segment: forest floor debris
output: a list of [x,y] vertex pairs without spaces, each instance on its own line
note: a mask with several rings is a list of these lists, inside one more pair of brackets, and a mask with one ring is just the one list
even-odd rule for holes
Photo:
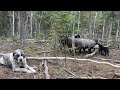
[[[77,79],[83,79],[79,77],[82,77],[90,77],[87,79],[94,77],[100,77],[108,79],[119,79],[120,77],[120,68],[113,67],[109,65],[102,64],[98,64],[86,61],[82,61],[66,60],[67,67],[66,69],[71,72],[75,75],[78,76],[79,78]],[[37,72],[37,73],[28,74],[26,73],[18,72],[14,72],[9,68],[3,65],[0,65],[0,79],[43,79],[45,78],[43,73],[42,70],[42,60],[26,60],[28,61],[28,65],[32,66],[36,66],[38,68],[35,68]],[[67,72],[66,71],[64,65],[64,60],[48,60],[47,64],[48,68],[48,72],[50,76],[50,79],[63,78],[69,79],[70,78],[74,76]],[[118,49],[110,49],[110,55],[106,57],[104,56],[99,55],[95,55],[95,56],[90,58],[90,59],[98,61],[105,61],[109,62],[113,64],[117,64],[118,66],[120,59],[120,50]],[[0,52],[9,52],[13,51],[19,47],[19,45],[17,44],[6,45],[10,47],[6,47],[1,45],[0,48]],[[76,55],[76,58],[83,59],[84,59],[84,55]],[[47,53],[46,56],[47,57],[53,56],[52,53]],[[38,49],[37,48],[36,52],[40,52],[44,50]],[[39,54],[35,56],[43,57],[43,55],[38,53]],[[44,46],[44,47],[46,50],[45,51],[47,51],[48,46]],[[40,43],[39,47],[43,47],[42,43],[41,45]],[[33,45],[37,47],[38,47],[38,44]],[[64,54],[63,54],[57,56],[64,56]],[[31,56],[27,53],[26,54],[27,56]],[[16,48],[13,48],[13,45],[16,47]],[[78,78],[76,77],[75,77],[73,78]],[[27,48],[27,45],[26,46]]]

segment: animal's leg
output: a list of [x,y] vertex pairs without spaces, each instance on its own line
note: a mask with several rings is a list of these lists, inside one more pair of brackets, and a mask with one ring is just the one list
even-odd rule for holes
[[28,73],[34,73],[32,71],[25,68],[16,68],[12,71],[18,71]]
[[109,57],[109,50],[107,53]]
[[89,48],[88,51],[89,55],[91,52],[91,48]]
[[0,64],[6,65],[5,64],[3,57],[1,57],[0,60]]
[[98,48],[98,53],[101,54],[100,48],[99,50]]
[[70,55],[73,55],[73,50],[70,49],[69,51]]
[[37,70],[32,69],[35,67],[30,67],[30,66],[26,64],[25,67],[25,68],[29,70],[33,73],[37,72],[35,71]]
[[75,54],[77,55],[78,54],[77,50],[79,49],[77,48],[75,48]]
[[109,57],[109,49],[107,49],[107,53]]
[[81,54],[81,49],[79,49],[79,54]]
[[85,54],[85,48],[83,48],[83,54]]
[[25,68],[16,68],[16,66],[15,62],[11,62],[12,66],[12,70],[15,71],[25,72],[27,73],[31,73],[33,72]]
[[101,55],[105,55],[105,53],[102,49],[101,54]]
[[105,57],[107,52],[105,51],[104,51],[104,52]]

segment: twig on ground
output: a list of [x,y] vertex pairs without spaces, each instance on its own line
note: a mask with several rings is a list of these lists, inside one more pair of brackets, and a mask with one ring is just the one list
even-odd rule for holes
[[106,79],[108,78],[100,77],[78,77],[80,78],[72,77],[59,77],[55,79]]
[[76,75],[73,73],[69,71],[65,68],[63,69],[68,72],[70,74],[76,77],[80,77],[77,75]]
[[45,60],[44,64],[45,70],[45,77],[46,79],[50,79],[50,77],[48,71],[47,61]]

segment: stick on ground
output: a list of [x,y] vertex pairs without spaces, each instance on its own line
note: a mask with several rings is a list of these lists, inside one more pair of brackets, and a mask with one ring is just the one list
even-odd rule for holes
[[[27,57],[28,60],[42,60],[46,59],[55,60],[64,60],[65,58],[66,57]],[[115,65],[111,63],[107,62],[102,62],[104,61],[100,62],[102,61],[97,61],[90,59],[80,59],[76,58],[76,61],[88,61],[99,64],[106,64],[114,67],[118,67],[116,68],[120,67],[120,65]],[[75,58],[67,57],[66,58],[66,59],[70,60],[74,60],[75,62]]]
[[50,79],[50,74],[49,76],[48,70],[47,61],[45,59],[44,65],[45,69],[45,73],[46,79]]
[[68,72],[70,74],[76,77],[80,77],[77,75],[76,75],[73,73],[69,71],[65,68],[63,69]]

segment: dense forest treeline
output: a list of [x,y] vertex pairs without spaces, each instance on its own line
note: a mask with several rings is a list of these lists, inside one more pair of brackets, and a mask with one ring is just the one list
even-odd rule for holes
[[119,39],[120,32],[119,31],[119,24],[120,20],[119,15],[120,17],[120,12],[118,11],[0,11],[0,36],[3,37],[12,37],[14,36],[18,38],[22,41],[23,41],[26,39],[38,38],[41,39],[50,39],[54,37],[66,34],[71,35],[74,30],[74,34],[76,33],[80,33],[82,37],[94,39],[94,38],[105,39],[110,40],[108,39],[113,39],[113,38],[117,40]]

